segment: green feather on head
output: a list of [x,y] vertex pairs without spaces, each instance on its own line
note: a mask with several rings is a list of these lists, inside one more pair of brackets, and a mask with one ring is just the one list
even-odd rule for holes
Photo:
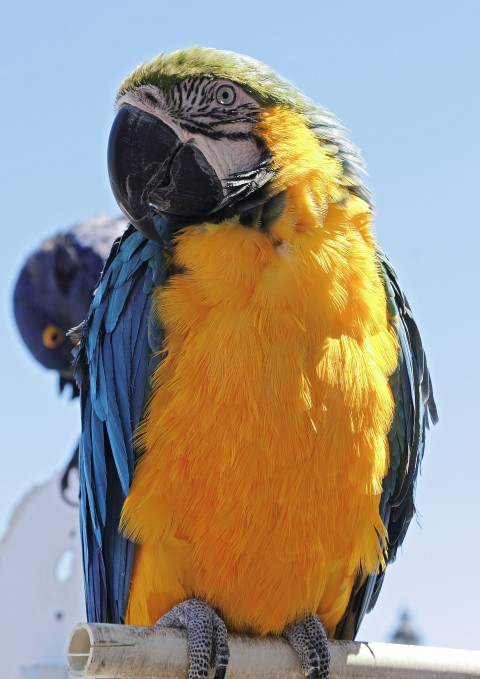
[[254,58],[233,52],[196,46],[168,54],[161,53],[149,62],[142,63],[124,80],[119,89],[117,98],[142,85],[154,85],[167,92],[178,82],[190,77],[207,77],[230,80],[238,84],[262,106],[283,106],[293,109],[303,116],[321,143],[328,147],[332,155],[337,155],[342,163],[344,176],[351,192],[357,195],[371,205],[372,201],[371,194],[362,179],[365,169],[364,161],[358,148],[351,143],[346,129],[333,113],[313,101],[286,79],[277,74],[274,70]]
[[151,61],[140,64],[124,81],[120,87],[118,96],[141,85],[152,84],[166,90],[185,78],[205,76],[213,78],[224,78],[239,84],[261,104],[265,106],[276,105],[285,105],[305,114],[317,108],[316,104],[293,85],[270,68],[254,58],[232,52],[194,46],[188,49],[176,51],[170,54],[161,53]]

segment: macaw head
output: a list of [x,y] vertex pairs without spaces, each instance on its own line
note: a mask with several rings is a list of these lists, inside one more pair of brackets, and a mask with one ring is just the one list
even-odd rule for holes
[[324,193],[319,202],[341,202],[349,191],[369,202],[369,196],[360,179],[363,164],[358,152],[349,142],[344,129],[332,114],[315,104],[287,81],[263,64],[251,58],[230,52],[195,47],[167,55],[160,55],[150,62],[140,65],[120,86],[117,101],[117,114],[111,130],[108,151],[108,162],[111,185],[118,204],[134,226],[156,241],[165,244],[177,228],[205,221],[218,222],[235,217],[243,224],[267,229],[285,206],[285,192],[315,176]]
[[72,350],[76,340],[71,339],[67,333],[72,328],[80,324],[87,314],[104,263],[114,239],[121,234],[125,227],[125,220],[98,215],[85,220],[64,231],[44,240],[25,262],[20,271],[15,285],[13,297],[13,310],[18,329],[24,342],[36,360],[47,369],[54,370],[59,374],[60,392],[67,383],[72,385],[72,395],[78,395],[78,390],[73,376],[72,361]]
[[[66,383],[72,382],[71,364],[72,358],[72,344],[66,333],[88,310],[88,302],[80,303],[79,317],[72,318],[75,313],[68,295],[79,266],[79,255],[65,236],[57,236],[46,240],[40,246],[27,260],[21,270],[14,289],[14,313],[18,328],[25,343],[37,361],[45,367],[59,372],[61,390]],[[73,307],[78,306],[78,301]]]

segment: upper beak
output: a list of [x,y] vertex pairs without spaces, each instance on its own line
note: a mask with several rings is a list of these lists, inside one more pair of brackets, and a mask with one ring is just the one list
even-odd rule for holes
[[124,104],[117,113],[110,135],[108,147],[108,165],[110,181],[114,195],[120,207],[135,227],[155,241],[164,242],[166,238],[155,226],[153,215],[158,213],[168,219],[169,215],[194,219],[206,216],[219,207],[224,197],[221,181],[201,151],[191,142],[182,142],[172,128],[155,116],[129,104]]

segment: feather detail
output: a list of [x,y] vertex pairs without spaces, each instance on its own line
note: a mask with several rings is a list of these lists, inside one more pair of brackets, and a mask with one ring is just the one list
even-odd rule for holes
[[[154,314],[164,329],[164,357],[153,375],[152,389],[137,437],[143,453],[136,467],[133,483],[121,516],[124,533],[139,543],[126,620],[132,624],[151,624],[163,613],[162,604],[172,598],[169,586],[156,592],[150,576],[168,555],[177,578],[175,588],[202,596],[218,608],[232,630],[279,633],[287,622],[308,612],[320,610],[332,633],[344,611],[358,572],[377,573],[385,564],[386,530],[379,512],[383,481],[390,461],[387,438],[395,408],[388,379],[397,367],[398,341],[388,318],[385,291],[372,238],[369,234],[370,208],[355,195],[325,210],[318,206],[319,174],[308,174],[310,184],[286,188],[287,207],[294,228],[287,246],[258,229],[247,229],[235,222],[188,227],[177,235],[173,264],[181,271],[154,292]],[[175,561],[179,552],[189,560]]]
[[130,228],[116,246],[107,264],[88,317],[82,328],[82,339],[77,360],[77,372],[82,394],[82,432],[79,462],[81,472],[80,503],[87,611],[89,622],[123,622],[133,561],[133,546],[118,531],[121,510],[132,481],[136,454],[133,444],[134,432],[140,421],[149,384],[149,361],[151,353],[159,350],[162,335],[160,330],[149,332],[150,297],[144,293],[145,279],[164,280],[167,272],[160,249]]
[[[388,563],[394,561],[399,547],[402,543],[411,520],[415,512],[414,499],[415,485],[423,456],[425,439],[425,429],[429,422],[437,423],[438,417],[425,355],[419,333],[406,297],[401,291],[395,271],[383,253],[378,251],[378,260],[385,287],[389,315],[399,343],[398,364],[389,381],[395,404],[394,416],[388,435],[390,458],[388,472],[383,480],[383,488],[380,512],[388,533]],[[343,638],[354,638],[364,615],[374,607],[383,583],[386,563],[380,572],[366,577],[365,573],[359,574],[345,613],[336,630],[336,636]]]

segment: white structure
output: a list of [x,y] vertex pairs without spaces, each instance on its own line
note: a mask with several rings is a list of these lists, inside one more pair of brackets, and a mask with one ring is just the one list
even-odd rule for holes
[[[175,629],[93,624],[80,624],[73,631],[68,650],[68,664],[73,676],[88,678],[143,679],[184,679],[187,675],[187,646],[185,632]],[[480,678],[480,652],[406,645],[333,641],[330,645],[331,657],[330,679],[465,679]],[[304,679],[298,657],[285,640],[279,637],[252,638],[236,635],[229,636],[230,658],[226,679]]]
[[62,498],[60,490],[60,474],[44,485],[33,488],[23,499],[15,510],[7,532],[0,546],[0,637],[2,641],[0,656],[0,679],[67,679],[66,652],[71,629],[78,621],[85,620],[83,580],[76,499],[78,479],[69,479],[69,503]]

